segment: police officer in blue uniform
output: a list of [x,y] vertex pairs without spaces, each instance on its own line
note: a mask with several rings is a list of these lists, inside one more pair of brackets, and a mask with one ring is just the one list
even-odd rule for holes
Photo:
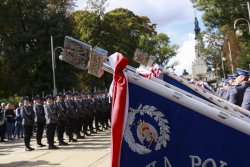
[[45,107],[44,105],[45,113],[46,123],[47,129],[46,133],[47,137],[47,140],[49,145],[48,149],[57,149],[60,147],[55,146],[54,143],[54,139],[56,128],[58,121],[58,116],[56,108],[56,106],[53,101],[53,99],[51,95],[47,95],[45,98],[46,100]]
[[237,68],[236,72],[240,75],[235,79],[234,84],[235,82],[235,86],[232,87],[230,91],[229,101],[234,104],[241,106],[241,105],[243,101],[244,94],[247,88],[250,87],[250,82],[248,82],[249,76],[250,73],[248,71],[241,69]]
[[94,104],[95,106],[94,102],[93,93],[92,95],[91,91],[88,91],[87,95],[88,107],[88,111],[87,111],[89,116],[88,123],[87,123],[89,127],[90,131],[91,134],[96,133],[98,133],[93,130],[94,129],[93,126],[93,122],[95,118],[95,111],[94,111],[95,109]]
[[223,81],[221,81],[218,86],[217,91],[216,89],[216,94],[217,96],[221,97],[221,92],[223,88]]
[[245,109],[250,111],[250,87],[248,87],[245,92],[244,94],[243,101],[241,105],[241,107]]
[[227,87],[225,92],[222,96],[223,99],[228,100],[229,100],[230,92],[231,89],[234,84],[234,81],[236,77],[237,76],[239,75],[235,74],[229,74],[227,75],[228,77],[228,87]]
[[68,123],[68,119],[66,111],[66,109],[63,99],[63,95],[60,93],[59,92],[56,96],[56,102],[55,102],[58,115],[58,120],[57,131],[57,135],[59,142],[59,146],[64,145],[68,145],[68,143],[64,142],[64,139],[63,138],[66,127]]
[[24,103],[23,107],[21,109],[22,122],[24,132],[24,136],[25,150],[27,151],[31,151],[35,149],[30,147],[30,142],[32,135],[32,134],[34,123],[35,114],[33,109],[30,103],[30,100],[28,96],[25,96],[23,99],[23,103]]
[[102,123],[102,105],[101,100],[99,95],[100,93],[101,92],[98,91],[94,92],[93,105],[92,103],[94,110],[94,116],[95,126],[96,132],[101,131],[103,130],[101,129],[100,128],[99,123],[103,124]]
[[5,137],[4,130],[4,122],[5,118],[4,115],[4,111],[1,107],[0,105],[0,138],[1,138],[0,142],[4,142],[4,135]]
[[82,91],[81,94],[82,101],[83,107],[85,114],[84,112],[85,117],[84,115],[83,128],[83,132],[86,136],[90,136],[91,134],[92,133],[88,133],[88,129],[90,117],[90,105],[89,101],[87,97],[87,91]]
[[104,94],[105,98],[106,110],[105,115],[105,119],[104,124],[105,122],[106,129],[110,128],[110,126],[109,122],[111,122],[111,107],[112,109],[111,100],[112,100],[110,96],[109,97],[108,92],[105,92],[105,96]]
[[73,134],[76,128],[76,113],[74,101],[72,98],[72,94],[70,92],[66,92],[65,95],[65,99],[64,101],[66,109],[68,120],[67,134],[69,137],[69,142],[77,142],[77,140],[73,138]]
[[85,110],[83,104],[83,102],[81,98],[81,94],[77,92],[75,92],[74,97],[75,106],[76,112],[76,131],[77,139],[84,139],[85,137],[86,136],[82,136],[81,133],[83,130],[83,126],[85,118]]
[[34,104],[33,108],[35,113],[35,118],[36,132],[36,136],[37,146],[40,147],[44,147],[45,145],[41,143],[42,139],[42,136],[44,131],[45,121],[46,121],[45,119],[45,115],[44,108],[42,104],[41,99],[39,95],[37,95],[32,99],[34,100]]
[[222,88],[220,97],[222,98],[226,95],[227,91],[230,87],[228,80],[224,80],[223,83],[223,90]]

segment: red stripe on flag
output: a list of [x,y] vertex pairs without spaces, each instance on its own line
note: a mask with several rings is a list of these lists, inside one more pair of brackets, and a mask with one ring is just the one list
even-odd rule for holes
[[117,58],[116,59],[116,63],[114,71],[113,80],[113,89],[112,98],[113,96],[112,103],[112,167],[119,167],[120,165],[120,155],[122,140],[123,132],[124,116],[126,104],[127,88],[127,81],[123,71],[126,67],[128,63],[128,59],[124,57],[120,54],[116,53]]

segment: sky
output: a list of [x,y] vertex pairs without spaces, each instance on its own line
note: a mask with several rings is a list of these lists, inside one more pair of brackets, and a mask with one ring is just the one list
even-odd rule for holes
[[[128,9],[132,11],[137,15],[142,16],[147,16],[151,21],[151,23],[157,24],[156,31],[159,33],[163,33],[167,34],[170,38],[171,44],[176,44],[180,47],[177,52],[177,56],[171,60],[171,62],[178,61],[179,65],[175,67],[175,73],[181,75],[185,68],[191,75],[192,71],[192,63],[195,58],[195,51],[194,47],[195,43],[194,36],[195,38],[194,29],[194,24],[195,12],[200,24],[201,31],[206,29],[204,27],[201,20],[202,15],[200,12],[196,12],[191,3],[190,0],[109,0],[108,3],[107,11],[122,7]],[[87,0],[77,0],[76,3],[77,7],[74,9],[78,10],[85,9]]]

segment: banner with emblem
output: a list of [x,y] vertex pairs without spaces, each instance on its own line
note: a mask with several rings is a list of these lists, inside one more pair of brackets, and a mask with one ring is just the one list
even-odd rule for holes
[[[230,109],[234,112],[245,112],[211,95],[207,95],[207,92],[194,85],[189,86],[184,79],[173,76],[170,77],[177,79],[176,87],[179,82],[221,107],[214,107],[182,93],[163,84],[158,83],[128,70],[124,70],[128,64],[128,60],[119,53],[115,53],[109,57],[109,62],[103,62],[104,57],[98,58],[100,51],[94,49],[92,50],[86,45],[70,38],[65,39],[72,41],[61,59],[80,68],[78,63],[82,63],[82,57],[87,55],[80,53],[92,53],[93,59],[92,66],[98,61],[98,69],[93,69],[91,73],[99,77],[103,67],[108,71],[113,68],[113,82],[111,87],[112,97],[112,146],[111,151],[112,163],[112,167],[214,167],[250,167],[249,157],[250,149],[250,123],[235,116],[225,111]],[[79,57],[79,61],[71,61],[74,57]],[[75,42],[80,47],[71,47]],[[166,71],[162,70],[168,76],[172,75]],[[154,73],[153,78],[160,73]],[[250,115],[247,110],[245,113]],[[97,56],[98,59],[93,58]]]
[[134,166],[141,167],[206,167],[224,167],[228,166],[237,167],[250,167],[250,161],[249,156],[250,148],[248,144],[250,141],[249,123],[245,122],[226,113],[221,112],[204,104],[189,98],[177,92],[169,90],[160,85],[135,74],[128,75],[129,104],[125,128],[122,141],[120,160],[120,167]]
[[123,71],[127,62],[123,60],[122,55],[116,53],[109,57],[110,65],[114,69],[113,92],[112,129],[112,167],[126,167],[130,166],[145,167],[215,167],[237,166],[246,167],[250,167],[250,160],[248,156],[250,150],[250,146],[246,143],[250,143],[250,126],[249,122],[240,119],[224,111],[201,102],[172,89],[166,87],[142,76],[138,74],[127,70]]

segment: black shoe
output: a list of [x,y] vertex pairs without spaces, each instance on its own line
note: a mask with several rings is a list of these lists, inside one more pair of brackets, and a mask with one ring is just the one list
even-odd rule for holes
[[36,147],[42,147],[47,146],[41,143],[40,143],[36,145],[38,146]]
[[32,151],[32,149],[27,147],[26,149],[25,147],[25,151]]
[[79,136],[78,134],[77,139],[85,139],[85,137],[80,135]]
[[59,146],[65,146],[69,144],[65,142],[59,142]]
[[34,150],[34,148],[28,147],[27,148],[26,146],[25,151],[30,151]]
[[91,134],[87,133],[84,134],[87,136],[91,136]]
[[69,142],[77,142],[77,140],[72,138],[73,139],[69,139]]
[[48,149],[59,149],[59,147],[52,145],[54,146],[49,146]]

